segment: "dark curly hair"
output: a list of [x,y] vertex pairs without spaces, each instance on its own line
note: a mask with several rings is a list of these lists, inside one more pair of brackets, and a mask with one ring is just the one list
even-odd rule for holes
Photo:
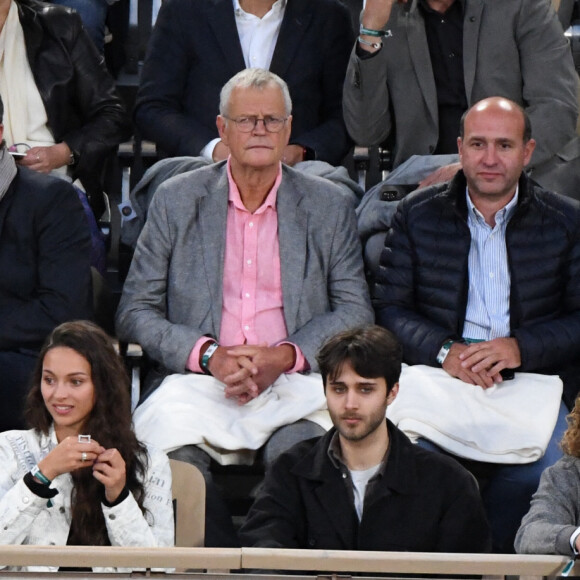
[[[116,352],[109,336],[95,324],[87,321],[74,321],[61,324],[48,337],[41,351],[34,371],[31,387],[26,400],[25,417],[29,426],[47,435],[53,420],[44,402],[41,390],[43,363],[46,353],[56,347],[69,347],[86,359],[90,365],[95,397],[94,406],[82,428],[84,433],[88,433],[106,449],[117,448],[126,463],[127,488],[132,493],[143,512],[144,489],[143,482],[146,469],[147,454],[144,446],[137,439],[133,431],[130,403],[130,382],[122,361]],[[101,505],[105,493],[102,484],[94,478],[90,469],[81,469],[71,473],[74,484],[72,495],[72,524],[69,545],[110,545]]]
[[580,397],[577,397],[573,408],[571,412],[567,417],[568,428],[564,434],[561,444],[563,451],[568,454],[575,457],[580,457]]

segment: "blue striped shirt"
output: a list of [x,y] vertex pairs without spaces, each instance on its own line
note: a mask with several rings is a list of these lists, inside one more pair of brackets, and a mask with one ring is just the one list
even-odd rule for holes
[[489,340],[510,335],[510,315],[509,311],[510,291],[510,279],[505,238],[507,225],[516,208],[518,196],[518,189],[508,204],[495,214],[495,227],[490,227],[474,205],[466,189],[468,212],[468,225],[471,235],[471,242],[468,261],[469,275],[469,288],[463,337],[478,340]]

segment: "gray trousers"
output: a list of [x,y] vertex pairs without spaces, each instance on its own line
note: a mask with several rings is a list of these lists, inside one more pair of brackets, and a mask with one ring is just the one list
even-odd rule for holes
[[[187,445],[173,451],[168,454],[170,458],[187,462],[193,464],[202,472],[206,485],[206,504],[205,547],[238,547],[239,543],[233,524],[229,510],[222,496],[214,482],[211,470],[211,458],[207,453],[195,445]],[[261,450],[263,460],[266,470],[282,453],[301,441],[324,434],[324,429],[315,423],[304,419],[291,424],[281,427],[273,433]]]

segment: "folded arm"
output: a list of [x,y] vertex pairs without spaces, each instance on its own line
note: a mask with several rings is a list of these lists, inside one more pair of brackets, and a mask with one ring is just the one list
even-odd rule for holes
[[550,2],[536,2],[532,0],[522,0],[515,34],[515,40],[518,46],[522,76],[522,89],[523,105],[530,118],[533,129],[533,135],[537,143],[531,162],[531,167],[550,157],[575,136],[578,111],[578,77],[575,71],[569,43],[563,34],[561,26]]
[[[189,356],[197,341],[203,336],[209,334],[198,327],[169,320],[168,303],[168,280],[173,251],[172,234],[176,234],[169,222],[167,204],[171,203],[171,192],[162,185],[153,198],[145,225],[139,239],[128,276],[125,282],[116,318],[116,326],[118,337],[122,340],[138,342],[149,356],[177,374],[185,372]],[[193,306],[195,296],[191,296]]]

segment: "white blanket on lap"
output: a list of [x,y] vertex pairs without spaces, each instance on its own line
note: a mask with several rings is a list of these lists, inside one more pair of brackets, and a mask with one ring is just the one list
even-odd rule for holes
[[485,390],[478,386],[470,385],[448,375],[443,369],[422,365],[403,367],[398,397],[388,408],[388,417],[413,440],[422,437],[455,455],[471,459],[495,463],[529,463],[537,460],[544,454],[557,420],[562,392],[562,382],[559,377],[528,373],[516,373],[515,378]]
[[134,411],[135,430],[138,438],[168,452],[185,445],[192,444],[198,445],[217,461],[225,465],[234,464],[252,464],[256,449],[264,445],[272,433],[278,428],[304,418],[312,421],[327,429],[332,425],[327,411],[321,376],[316,373],[305,375],[296,373],[282,375],[257,398],[244,405],[238,405],[236,400],[224,398],[224,384],[210,376],[195,374],[176,374],[168,376],[146,401]]

